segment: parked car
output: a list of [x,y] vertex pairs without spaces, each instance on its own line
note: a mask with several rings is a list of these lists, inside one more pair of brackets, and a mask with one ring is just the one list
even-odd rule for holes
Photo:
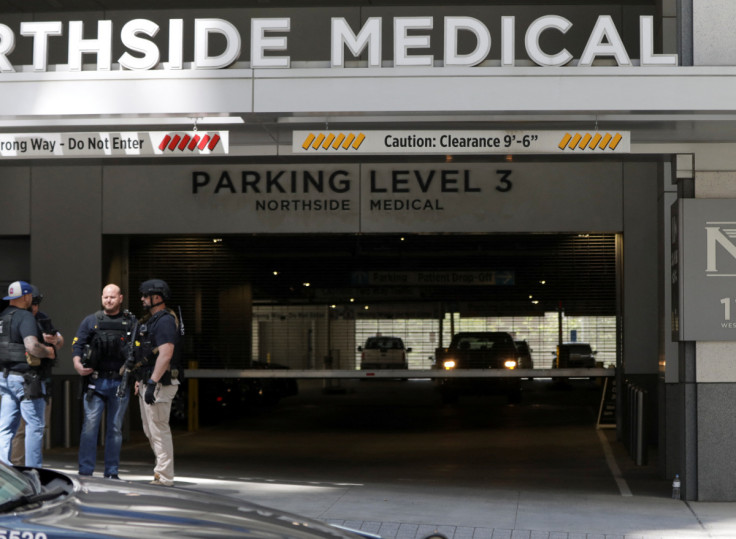
[[525,340],[516,340],[515,343],[519,360],[519,369],[533,369],[534,365],[533,360],[531,354],[532,350],[528,344]]
[[590,343],[581,343],[575,342],[573,343],[564,343],[558,346],[558,352],[551,352],[555,356],[553,364],[553,368],[594,368],[596,364],[595,356],[598,351],[593,351]]
[[100,478],[70,476],[50,469],[16,468],[0,463],[0,537],[11,537],[37,539],[74,538],[94,539],[99,538],[205,537],[212,538],[250,537],[255,538],[275,537],[296,539],[333,538],[353,539],[377,536],[338,527],[253,504],[241,499],[192,491],[175,487],[164,487]]
[[411,352],[411,348],[406,348],[402,339],[398,337],[386,336],[368,337],[364,346],[359,346],[357,350],[361,352],[361,361],[360,366],[361,370],[394,369],[408,369],[408,363],[407,354]]

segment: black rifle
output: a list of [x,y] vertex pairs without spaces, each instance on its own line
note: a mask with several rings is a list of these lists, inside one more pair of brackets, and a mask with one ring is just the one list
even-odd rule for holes
[[139,366],[136,362],[135,351],[139,322],[136,320],[128,345],[126,361],[125,362],[122,369],[122,378],[115,395],[120,399],[125,398],[128,392],[130,383],[130,378],[134,370]]
[[54,326],[50,317],[42,317],[40,318],[36,318],[37,324],[41,330],[43,334],[57,335],[57,330]]

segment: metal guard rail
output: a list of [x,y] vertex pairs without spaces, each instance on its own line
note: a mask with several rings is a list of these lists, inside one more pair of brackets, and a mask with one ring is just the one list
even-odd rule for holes
[[450,370],[428,369],[415,369],[343,370],[330,369],[312,370],[280,369],[185,369],[185,377],[191,379],[234,378],[245,378],[268,379],[274,378],[293,379],[337,379],[398,378],[415,379],[438,378],[444,379],[449,378],[580,378],[615,377],[615,369],[609,368],[566,368],[564,369],[456,369]]

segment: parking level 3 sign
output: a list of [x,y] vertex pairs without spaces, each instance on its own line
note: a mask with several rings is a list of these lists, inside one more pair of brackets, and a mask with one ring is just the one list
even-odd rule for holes
[[391,154],[535,154],[587,155],[592,154],[621,154],[630,152],[630,133],[626,131],[493,131],[470,130],[430,131],[398,130],[394,131],[295,131],[293,135],[292,151],[296,154],[312,155]]

